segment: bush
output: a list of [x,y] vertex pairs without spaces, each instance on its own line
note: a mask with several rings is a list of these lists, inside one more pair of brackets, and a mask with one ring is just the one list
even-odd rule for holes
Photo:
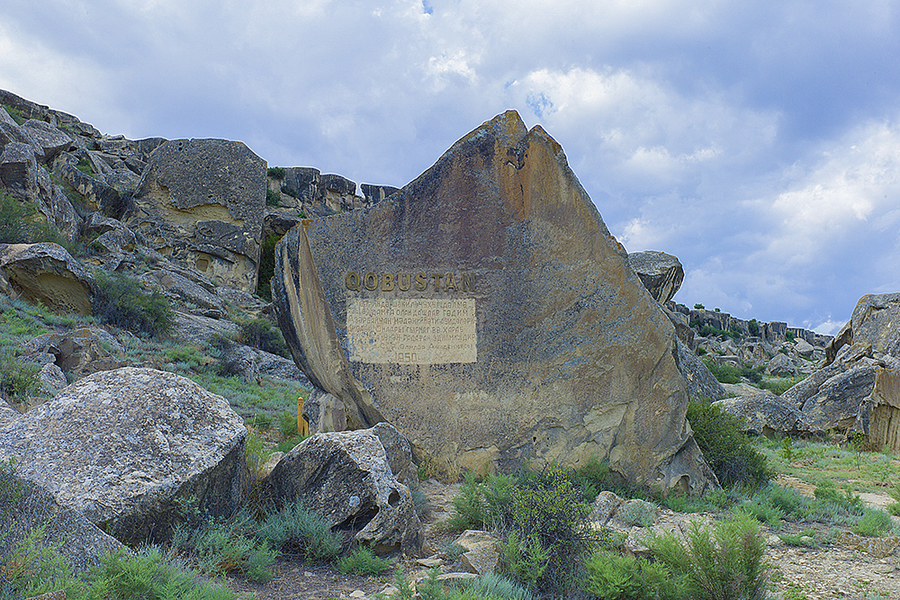
[[297,554],[309,560],[330,560],[341,552],[341,540],[331,531],[329,522],[317,514],[306,509],[301,500],[287,505],[278,511],[267,516],[258,529],[258,535],[276,549],[289,554]]
[[22,399],[35,391],[38,385],[38,375],[41,369],[36,363],[26,362],[16,357],[15,352],[10,348],[4,348],[0,353],[0,391],[9,399],[15,400]]
[[157,338],[169,335],[174,327],[175,318],[168,299],[155,289],[150,295],[144,292],[137,281],[118,273],[104,271],[99,269],[94,272],[97,289],[93,297],[93,313],[105,322],[115,326],[132,330]]
[[354,574],[364,576],[373,575],[377,575],[390,568],[390,562],[386,560],[376,556],[370,548],[366,546],[360,546],[354,552],[347,556],[340,558],[337,563],[337,567],[340,572],[346,574]]
[[889,514],[882,510],[866,508],[856,524],[853,528],[854,533],[864,536],[873,537],[879,537],[887,534],[893,528],[893,523]]
[[488,573],[475,578],[469,583],[465,585],[465,589],[472,597],[479,598],[489,598],[499,600],[532,600],[532,594],[527,590],[519,586],[514,582],[502,576],[495,573]]
[[257,539],[253,536],[256,525],[249,513],[243,511],[229,519],[204,519],[196,526],[185,524],[177,526],[173,535],[172,545],[179,549],[196,562],[201,572],[212,575],[236,571],[240,572],[253,581],[264,582],[272,579],[271,567],[278,554],[263,541]]
[[152,547],[132,555],[118,554],[106,555],[102,560],[101,566],[92,572],[87,579],[91,590],[81,597],[89,600],[114,599],[129,599],[160,600],[174,598],[185,600],[233,600],[237,596],[226,587],[200,581],[197,574],[177,563],[168,561],[157,548]]
[[277,244],[283,236],[273,234],[266,237],[261,247],[257,286],[257,295],[268,301],[272,301],[271,288],[271,279],[274,275],[275,263],[275,248]]
[[509,519],[511,512],[512,498],[515,491],[514,481],[506,475],[496,475],[488,476],[485,481],[479,483],[473,473],[467,473],[459,495],[452,500],[454,512],[448,522],[449,527],[457,530],[502,527]]
[[266,206],[276,207],[280,205],[280,194],[273,190],[267,188],[266,195],[266,200],[265,202]]
[[533,535],[523,539],[517,530],[512,529],[506,540],[500,543],[503,570],[516,580],[530,587],[534,587],[543,576],[548,566],[549,560],[549,551],[543,547],[538,537]]
[[521,533],[524,539],[538,539],[541,547],[548,551],[547,568],[536,581],[538,589],[550,592],[565,592],[574,587],[575,577],[582,556],[598,542],[598,536],[591,529],[587,519],[591,507],[582,503],[583,492],[574,472],[555,464],[551,464],[540,473],[526,472],[513,497],[512,506],[512,526]]
[[283,180],[286,174],[286,170],[281,167],[269,167],[267,170],[267,176],[271,178],[279,180]]
[[274,327],[268,319],[262,317],[239,323],[239,328],[238,341],[246,345],[274,354],[279,355],[286,358],[290,358],[290,354],[280,329]]
[[0,243],[16,244],[30,242],[34,218],[37,213],[37,208],[33,203],[20,201],[5,192],[0,192]]
[[597,552],[586,561],[587,579],[584,590],[604,600],[650,600],[675,598],[677,585],[672,579],[672,575],[665,565],[609,552]]
[[656,559],[668,568],[675,578],[680,578],[687,597],[698,600],[765,600],[768,583],[768,565],[764,562],[765,544],[754,521],[746,516],[738,514],[709,528],[703,526],[697,521],[692,522],[687,532],[687,540],[683,544],[674,533],[652,534],[647,539],[648,546]]
[[700,402],[689,404],[686,416],[693,430],[693,435],[710,466],[723,486],[746,485],[757,487],[765,484],[774,476],[766,462],[765,457],[753,448],[748,438],[741,432],[739,419],[725,412],[720,406]]

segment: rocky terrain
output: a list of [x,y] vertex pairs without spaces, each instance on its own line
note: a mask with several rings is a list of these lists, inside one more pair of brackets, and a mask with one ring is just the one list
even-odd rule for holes
[[[276,505],[306,497],[334,528],[382,551],[423,557],[433,552],[436,535],[413,509],[419,471],[427,475],[519,461],[529,451],[574,458],[596,439],[617,440],[597,446],[623,475],[646,484],[657,479],[676,491],[700,491],[713,485],[683,419],[687,400],[716,402],[744,420],[746,432],[780,438],[841,439],[900,453],[900,339],[889,325],[900,310],[900,294],[864,295],[844,328],[833,338],[780,323],[738,319],[718,309],[690,308],[673,302],[685,272],[676,257],[657,251],[628,253],[609,235],[592,205],[587,210],[564,168],[557,179],[565,182],[552,210],[565,205],[573,228],[587,223],[596,240],[578,251],[602,262],[606,272],[593,272],[594,262],[579,263],[599,291],[578,314],[556,310],[564,297],[508,287],[490,315],[511,327],[525,318],[504,309],[524,297],[556,300],[525,319],[546,324],[526,343],[498,327],[490,337],[500,349],[489,366],[503,365],[504,377],[491,381],[482,368],[478,392],[469,394],[494,440],[460,440],[461,419],[414,404],[414,394],[379,404],[367,394],[395,389],[418,390],[405,367],[349,367],[338,334],[348,328],[342,317],[307,321],[337,304],[327,286],[310,296],[310,272],[348,287],[345,270],[367,271],[351,262],[330,274],[313,267],[315,254],[339,255],[328,236],[349,225],[357,236],[364,215],[376,215],[371,228],[385,240],[367,247],[364,258],[392,249],[400,237],[387,237],[387,221],[406,227],[417,194],[453,194],[457,179],[424,178],[400,189],[356,183],[309,167],[271,168],[242,143],[223,140],[132,140],[104,134],[78,118],[0,90],[0,371],[0,460],[16,459],[16,481],[27,487],[30,505],[0,542],[10,544],[47,517],[52,540],[77,530],[77,541],[64,547],[79,568],[92,564],[103,551],[167,538],[186,497],[210,515],[229,515],[252,494],[261,494]],[[769,552],[787,577],[806,584],[816,598],[854,597],[840,579],[870,572],[880,588],[898,594],[894,552],[872,558],[847,545],[825,552],[792,549],[769,532]],[[487,400],[526,385],[534,391],[531,407],[565,406],[580,380],[593,390],[625,385],[627,370],[644,363],[621,390],[653,401],[631,404],[614,414],[575,414],[582,438],[561,439],[559,415],[532,411],[520,424],[491,411]],[[612,314],[602,303],[622,279],[616,300],[635,323],[606,335],[605,348],[588,363],[580,357],[592,343],[564,355],[557,331],[583,327],[573,339],[595,334],[587,324]],[[294,418],[300,394],[306,398],[303,415],[319,436],[265,465],[247,461],[259,439],[267,449],[297,433],[270,424]],[[537,168],[520,157],[515,185],[541,187],[524,174],[556,168],[555,142],[545,132],[516,133],[546,155]],[[536,215],[549,210],[531,197],[503,197],[511,224],[522,210],[534,210],[531,228],[518,233],[535,247],[551,226]],[[468,386],[469,367],[429,368],[430,394]],[[665,405],[679,408],[666,416],[676,427],[626,428],[625,411],[639,422]],[[276,264],[276,244],[293,229],[311,258],[292,256]],[[112,301],[133,297],[155,318],[141,322]],[[434,480],[429,491],[439,514],[447,510],[446,488]],[[632,461],[642,442],[666,450]],[[282,289],[291,279],[308,283],[293,295]],[[602,363],[616,376],[604,379],[591,370]],[[523,281],[540,279],[509,260]],[[641,340],[622,350],[619,340],[633,335]],[[670,525],[681,518],[661,512],[660,523]],[[549,244],[546,265],[560,259]],[[429,253],[428,243],[416,247],[420,257]],[[501,163],[516,153],[503,147]],[[385,203],[395,193],[406,203]],[[514,371],[525,363],[534,374]],[[528,348],[547,349],[543,358]],[[652,441],[637,433],[653,430]]]

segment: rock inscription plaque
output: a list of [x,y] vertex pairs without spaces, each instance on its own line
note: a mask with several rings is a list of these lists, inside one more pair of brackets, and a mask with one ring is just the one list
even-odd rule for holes
[[346,322],[350,361],[376,364],[385,363],[428,365],[454,363],[475,363],[477,358],[475,302],[474,298],[460,299],[352,298],[348,300]]

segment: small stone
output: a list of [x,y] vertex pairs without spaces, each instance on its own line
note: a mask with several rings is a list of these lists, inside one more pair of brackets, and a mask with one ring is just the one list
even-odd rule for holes
[[424,567],[431,568],[443,565],[443,559],[430,557],[426,558],[417,559],[416,563]]

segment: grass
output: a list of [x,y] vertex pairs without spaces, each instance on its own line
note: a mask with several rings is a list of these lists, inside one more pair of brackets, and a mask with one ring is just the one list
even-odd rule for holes
[[828,480],[838,487],[851,486],[855,491],[889,495],[893,484],[900,479],[900,458],[888,452],[858,452],[851,447],[844,447],[832,442],[796,440],[791,445],[791,459],[786,458],[782,449],[782,440],[761,437],[754,440],[754,445],[758,451],[764,455],[768,463],[778,474],[791,476],[815,484]]

